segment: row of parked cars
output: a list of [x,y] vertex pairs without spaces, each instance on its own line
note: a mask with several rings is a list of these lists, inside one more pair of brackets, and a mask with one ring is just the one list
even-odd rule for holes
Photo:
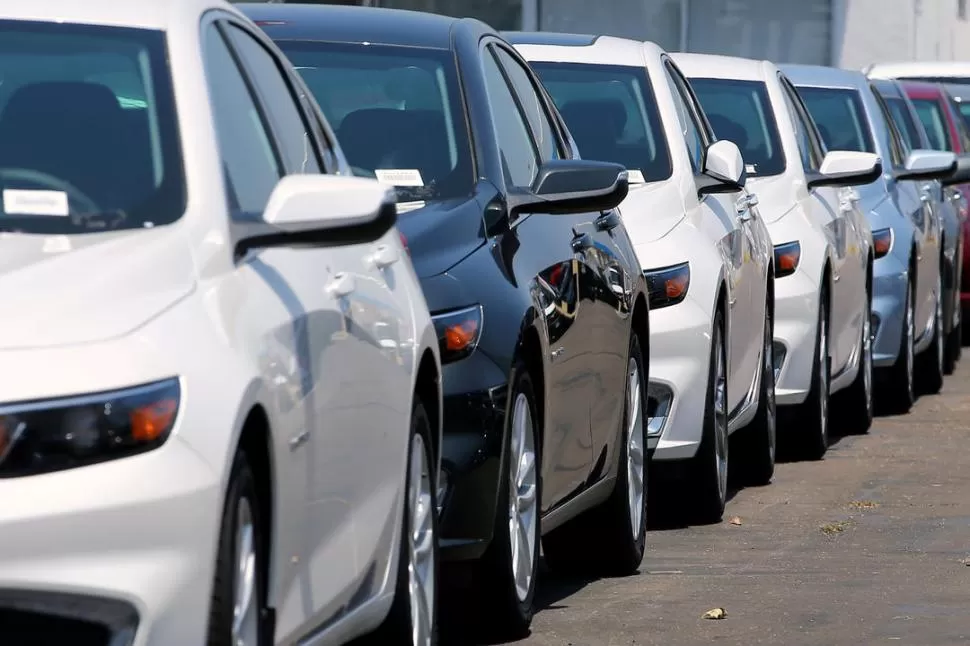
[[940,128],[918,100],[938,88],[869,80],[861,73],[665,51],[653,44],[608,37],[497,32],[474,20],[368,7],[229,3],[216,0],[48,1],[5,5],[0,16],[0,274],[10,307],[0,326],[4,400],[0,418],[0,631],[36,643],[160,645],[340,644],[359,637],[382,645],[435,643],[440,575],[470,567],[479,610],[505,636],[525,633],[532,619],[540,550],[551,569],[611,575],[633,574],[644,559],[648,502],[677,495],[699,521],[718,521],[724,513],[729,471],[751,485],[771,482],[778,447],[815,460],[825,455],[832,427],[865,433],[878,403],[906,412],[919,392],[936,392],[959,356],[967,181],[958,118]]

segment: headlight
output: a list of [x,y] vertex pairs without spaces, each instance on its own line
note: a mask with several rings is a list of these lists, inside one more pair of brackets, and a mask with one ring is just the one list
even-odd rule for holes
[[677,304],[684,300],[688,291],[690,282],[690,270],[688,261],[677,265],[644,271],[644,275],[648,284],[649,300],[649,308],[653,310]]
[[471,307],[435,314],[431,316],[438,338],[442,364],[453,362],[470,356],[476,348],[481,335],[483,320],[483,314],[481,305],[476,305]]
[[781,278],[793,274],[797,269],[800,259],[800,245],[798,241],[774,245],[774,260],[775,278]]
[[883,228],[872,232],[873,247],[875,259],[885,256],[891,251],[894,237],[892,228]]
[[19,403],[0,406],[0,477],[17,477],[67,469],[132,455],[159,447],[166,441],[174,425],[180,402],[180,388],[178,379],[171,379],[121,390],[87,395]]

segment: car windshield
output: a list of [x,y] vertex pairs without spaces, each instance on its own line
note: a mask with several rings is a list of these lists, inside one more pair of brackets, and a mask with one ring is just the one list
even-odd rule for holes
[[645,69],[638,67],[566,63],[530,62],[531,67],[537,72],[560,112],[583,157],[622,164],[632,173],[631,181],[638,181],[637,172],[642,173],[642,181],[653,182],[669,178],[672,173],[671,161],[653,92]]
[[164,33],[160,31],[102,26],[0,20],[0,185],[2,192],[0,230],[44,234],[68,234],[149,227],[171,223],[180,218],[185,206],[184,178]]
[[875,152],[863,106],[858,91],[850,89],[811,87],[798,86],[798,91],[817,126],[827,149],[866,152]]
[[884,98],[893,120],[905,141],[909,149],[918,149],[922,148],[921,139],[916,122],[908,108],[905,100],[899,97],[888,96]]
[[412,47],[349,44],[313,41],[280,40],[278,44],[299,72],[333,127],[354,174],[377,179],[396,187],[398,202],[441,200],[471,195],[473,175],[471,155],[454,57],[450,51]]
[[936,150],[947,151],[952,151],[952,146],[946,131],[945,117],[942,113],[941,105],[935,99],[911,99],[917,114],[927,134],[931,147]]
[[692,78],[690,82],[705,112],[717,138],[733,141],[740,149],[747,166],[748,176],[771,176],[783,173],[786,167],[786,162],[781,145],[776,121],[772,112],[765,83],[758,81],[747,81],[728,79]]

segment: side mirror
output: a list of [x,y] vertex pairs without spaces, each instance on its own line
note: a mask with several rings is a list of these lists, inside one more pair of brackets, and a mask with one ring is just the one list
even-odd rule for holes
[[806,174],[808,188],[827,186],[843,187],[848,186],[864,185],[875,181],[882,175],[882,163],[880,158],[872,153],[852,151],[830,151],[825,156],[817,172],[810,172]]
[[270,196],[262,218],[246,222],[242,238],[237,244],[237,254],[251,248],[305,243],[312,240],[315,244],[334,245],[360,244],[379,240],[396,222],[396,208],[392,190],[373,179],[354,177],[312,174],[295,174],[283,177],[277,184]]
[[747,176],[744,162],[741,152],[734,142],[727,140],[718,140],[711,144],[706,151],[702,176],[698,181],[698,195],[738,192],[746,185]]
[[943,179],[957,169],[957,158],[953,152],[919,149],[910,151],[905,161],[904,168],[895,174],[896,180],[928,180]]
[[617,207],[627,195],[629,187],[627,170],[622,165],[606,162],[570,159],[566,160],[552,160],[542,164],[533,183],[531,193],[514,200],[509,211],[521,213],[538,213],[561,214],[607,211]]
[[945,186],[951,186],[959,184],[970,183],[970,154],[964,154],[957,156],[956,167],[949,175],[942,178],[941,183]]

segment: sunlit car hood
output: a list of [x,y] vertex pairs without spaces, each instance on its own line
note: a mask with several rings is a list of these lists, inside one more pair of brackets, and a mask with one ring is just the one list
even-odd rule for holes
[[795,205],[795,195],[790,178],[785,173],[776,176],[762,177],[749,177],[746,184],[747,190],[755,194],[758,198],[758,210],[762,218],[769,223],[776,221],[792,210]]
[[619,207],[625,226],[634,245],[637,246],[661,239],[677,226],[685,217],[684,207],[679,188],[671,180],[644,184],[631,184],[627,196]]
[[0,233],[0,291],[4,296],[4,314],[0,319],[0,350],[49,347],[96,342],[123,336],[139,327],[191,292],[195,283],[195,273],[190,250],[174,226],[116,232],[62,236]]

